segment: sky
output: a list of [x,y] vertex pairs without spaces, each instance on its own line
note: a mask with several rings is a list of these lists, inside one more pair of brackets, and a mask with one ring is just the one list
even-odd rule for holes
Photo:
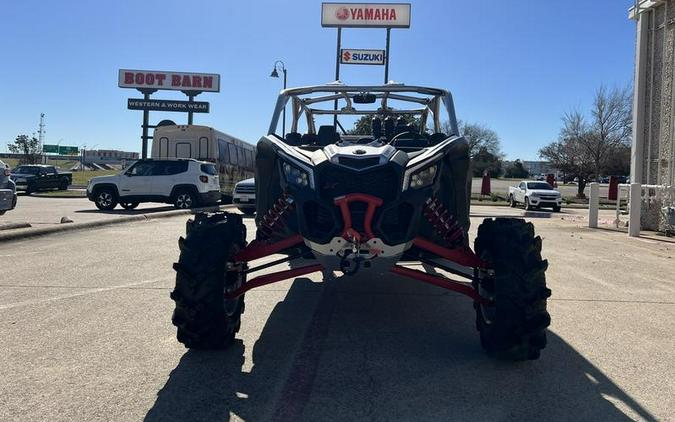
[[[40,114],[45,112],[45,143],[140,151],[142,112],[126,110],[126,98],[139,98],[138,91],[117,87],[117,73],[119,68],[216,73],[221,74],[221,91],[195,97],[211,104],[210,114],[195,114],[194,123],[208,125],[254,144],[266,132],[282,81],[269,77],[275,60],[282,60],[288,70],[288,87],[327,83],[335,78],[336,29],[320,27],[321,1],[143,0],[45,2],[36,0],[4,1],[0,31],[0,152],[19,134],[37,132]],[[598,86],[630,86],[633,77],[635,24],[626,17],[633,0],[421,0],[412,2],[411,28],[392,30],[389,79],[408,84],[446,88],[453,93],[458,119],[484,124],[497,132],[507,159],[537,160],[538,149],[557,138],[562,114],[573,109],[588,111]],[[385,49],[385,29],[344,29],[342,47]],[[380,83],[383,79],[383,67],[342,65],[340,79],[347,83]],[[167,118],[185,124],[187,114],[150,112],[150,124]],[[152,98],[187,99],[181,92],[159,91]]]

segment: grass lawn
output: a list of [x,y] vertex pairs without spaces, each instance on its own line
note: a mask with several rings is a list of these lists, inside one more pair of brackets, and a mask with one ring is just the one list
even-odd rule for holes
[[87,185],[90,179],[94,177],[99,176],[114,175],[120,172],[117,170],[97,170],[93,171],[82,171],[72,172],[73,176],[73,181],[71,182],[75,185]]

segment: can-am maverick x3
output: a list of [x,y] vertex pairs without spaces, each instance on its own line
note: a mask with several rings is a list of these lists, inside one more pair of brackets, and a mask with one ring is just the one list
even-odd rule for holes
[[[258,141],[256,163],[257,238],[248,245],[241,215],[228,213],[200,214],[188,222],[187,237],[179,239],[180,253],[175,289],[171,296],[177,304],[172,320],[178,328],[178,340],[190,348],[221,348],[230,344],[239,328],[246,290],[317,271],[340,271],[346,275],[368,272],[375,274],[394,273],[467,295],[473,300],[482,347],[492,356],[513,360],[536,359],[546,344],[546,328],[551,322],[545,305],[550,292],[545,283],[546,261],[541,259],[541,239],[535,236],[532,224],[516,218],[485,219],[478,229],[474,254],[468,243],[470,186],[468,143],[459,133],[452,97],[447,90],[390,83],[378,86],[349,86],[338,83],[283,90],[279,96],[268,133]],[[246,281],[247,276],[279,263],[306,256],[314,257],[316,264],[260,275]],[[344,130],[338,118],[351,119],[370,116],[370,132],[366,136],[362,118],[356,135]],[[291,131],[283,137],[276,133],[280,115],[289,102],[292,116]],[[468,280],[464,282],[409,267],[420,262]],[[253,261],[279,252],[288,256],[267,264],[248,267]],[[330,124],[316,126],[316,118],[328,118]]]

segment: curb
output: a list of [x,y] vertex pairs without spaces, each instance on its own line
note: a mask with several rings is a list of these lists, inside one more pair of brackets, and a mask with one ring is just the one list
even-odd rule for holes
[[72,199],[78,199],[87,198],[86,194],[80,196],[68,195],[58,195],[60,194],[49,195],[37,193],[32,194],[28,196],[41,198]]
[[5,230],[17,229],[22,228],[28,228],[32,227],[31,224],[27,223],[4,223],[0,224],[0,231]]
[[99,220],[81,223],[63,223],[57,226],[43,227],[39,228],[16,231],[5,233],[0,232],[0,242],[15,240],[57,233],[93,228],[110,225],[119,224],[137,221],[142,221],[186,215],[195,214],[199,212],[214,212],[222,209],[233,208],[232,204],[221,207],[211,207],[197,208],[186,210],[180,210],[160,212],[151,214],[140,214],[103,220]]

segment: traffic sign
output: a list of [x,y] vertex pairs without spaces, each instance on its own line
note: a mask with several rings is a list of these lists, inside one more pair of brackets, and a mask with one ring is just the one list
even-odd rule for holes
[[79,154],[79,148],[76,146],[67,146],[57,145],[43,144],[43,153],[49,153],[65,155],[75,155]]
[[66,155],[75,155],[79,154],[79,150],[77,146],[59,146],[59,154]]

